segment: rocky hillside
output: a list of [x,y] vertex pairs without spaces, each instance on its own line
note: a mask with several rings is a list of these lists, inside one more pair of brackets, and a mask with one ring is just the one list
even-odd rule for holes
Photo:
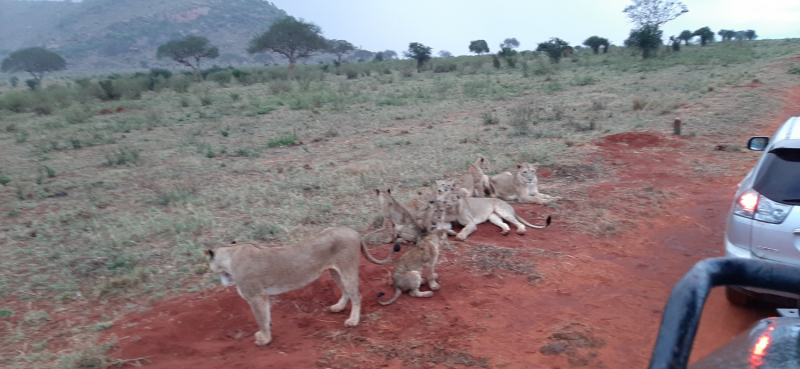
[[71,70],[89,70],[149,67],[163,65],[171,65],[169,61],[158,61],[155,57],[156,48],[167,41],[189,35],[205,36],[220,49],[220,57],[213,62],[221,65],[262,64],[280,59],[271,55],[248,55],[245,50],[251,37],[266,30],[275,20],[288,15],[269,1],[255,0],[208,0],[204,1],[182,0],[85,0],[80,2],[0,0],[0,58],[22,47],[43,46],[58,52],[66,59]]

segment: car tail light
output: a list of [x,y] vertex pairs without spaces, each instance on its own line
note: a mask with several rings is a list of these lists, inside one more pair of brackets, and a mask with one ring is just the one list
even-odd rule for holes
[[740,196],[737,202],[738,207],[737,210],[738,210],[737,214],[751,218],[752,218],[755,211],[757,207],[759,199],[759,195],[756,191],[752,190],[748,190]]
[[734,210],[734,214],[748,218],[768,223],[779,224],[783,222],[791,210],[792,206],[778,203],[771,200],[761,195],[751,188],[745,192],[737,199]]

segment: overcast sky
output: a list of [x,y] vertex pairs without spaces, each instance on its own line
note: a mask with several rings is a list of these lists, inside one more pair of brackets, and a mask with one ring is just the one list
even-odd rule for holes
[[[592,34],[608,38],[613,44],[621,45],[632,27],[623,10],[632,0],[562,0],[544,1],[522,0],[496,0],[492,1],[460,0],[427,1],[419,0],[272,0],[275,5],[291,15],[320,25],[326,38],[344,39],[367,50],[376,51],[391,49],[400,52],[407,49],[409,42],[419,42],[434,48],[434,56],[440,50],[447,50],[456,55],[467,54],[470,40],[485,39],[494,53],[505,38],[514,37],[519,41],[521,50],[535,49],[537,43],[545,41],[552,37],[559,37],[573,45],[579,45]],[[668,23],[663,27],[665,39],[686,29],[693,31],[708,25],[715,33],[720,29],[755,30],[761,39],[790,38],[800,37],[800,0],[685,0],[689,12]]]

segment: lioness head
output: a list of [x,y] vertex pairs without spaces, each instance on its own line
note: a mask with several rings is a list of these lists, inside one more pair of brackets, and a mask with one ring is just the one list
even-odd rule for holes
[[518,163],[516,165],[517,169],[516,173],[516,177],[523,182],[528,185],[536,185],[536,174],[537,168],[533,164],[527,163]]
[[[235,286],[235,281],[231,274],[222,267],[221,263],[222,253],[208,249],[203,252],[209,256],[209,269],[220,277],[221,283],[225,286]],[[217,251],[221,251],[218,248]]]

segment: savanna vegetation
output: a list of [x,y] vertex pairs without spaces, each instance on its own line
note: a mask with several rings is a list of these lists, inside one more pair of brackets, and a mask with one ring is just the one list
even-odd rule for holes
[[[403,61],[392,50],[376,53],[374,62],[298,65],[291,72],[286,66],[184,70],[151,69],[129,74],[95,74],[74,78],[52,75],[46,85],[20,86],[16,75],[0,84],[0,245],[0,311],[0,321],[5,325],[1,364],[6,367],[86,367],[112,364],[105,353],[108,346],[92,346],[95,338],[118,314],[143,309],[141,301],[212,288],[217,281],[208,277],[202,249],[233,241],[255,240],[269,244],[299,240],[335,224],[365,232],[382,223],[372,196],[375,188],[392,188],[401,202],[408,202],[416,189],[429,187],[434,180],[461,173],[479,153],[492,162],[491,175],[509,168],[516,162],[533,162],[567,171],[595,171],[591,163],[576,167],[573,148],[606,134],[639,130],[659,130],[668,125],[677,109],[693,104],[713,104],[723,88],[760,82],[757,71],[764,63],[800,52],[799,40],[765,40],[742,43],[712,43],[663,52],[651,36],[661,31],[644,24],[631,33],[634,49],[612,46],[598,35],[585,41],[588,48],[565,53],[568,43],[557,38],[538,44],[537,51],[517,51],[519,41],[507,38],[498,55],[490,55],[485,40],[471,41],[468,50],[480,55],[432,58],[430,47],[412,42]],[[747,123],[740,112],[763,109],[772,103],[762,96],[744,92],[724,96],[738,108],[724,113],[684,117],[685,134],[702,136],[728,131]],[[251,41],[250,52],[285,50],[290,61],[319,50],[353,52],[348,43],[325,41],[313,25],[296,22],[306,49],[293,51],[269,30]],[[51,315],[72,307],[88,308],[65,333],[78,343],[68,349],[50,347],[46,338],[55,333],[43,329]],[[589,209],[564,227],[598,227],[614,215]],[[119,306],[98,320],[87,306]],[[553,188],[551,194],[569,197],[565,189]],[[177,61],[177,52],[162,54]]]

